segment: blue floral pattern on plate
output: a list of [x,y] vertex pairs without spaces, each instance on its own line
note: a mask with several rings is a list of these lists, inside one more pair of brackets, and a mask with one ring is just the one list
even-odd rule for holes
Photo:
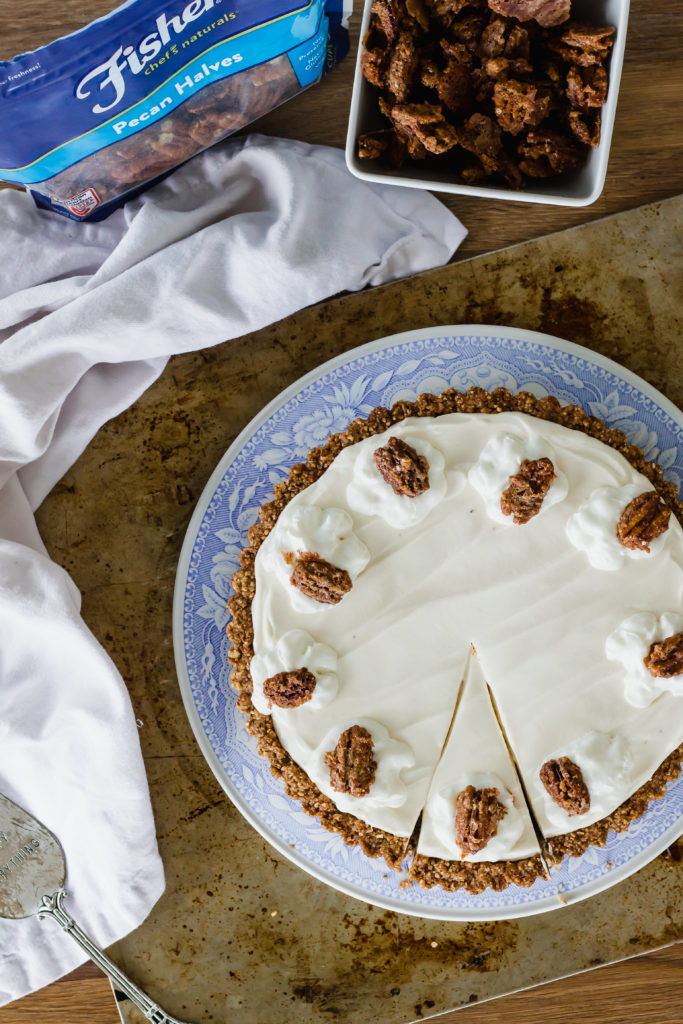
[[580,858],[567,858],[549,880],[538,880],[528,889],[511,886],[499,893],[488,890],[481,895],[400,886],[401,876],[329,833],[286,796],[281,780],[274,779],[246,729],[229,682],[226,634],[231,578],[260,506],[272,496],[273,488],[310,449],[377,406],[452,387],[462,391],[477,384],[489,391],[499,386],[557,397],[563,404],[575,403],[620,430],[651,459],[656,459],[680,491],[683,474],[683,415],[659,393],[628,371],[580,346],[524,330],[469,326],[415,331],[370,343],[334,360],[290,387],[255,418],[224,456],[202,495],[189,528],[179,565],[174,610],[176,662],[187,711],[201,748],[220,783],[246,818],[283,854],[320,879],[360,899],[401,912],[444,919],[490,919],[521,916],[555,908],[602,890],[641,867],[677,837],[683,816],[683,778],[669,785],[666,794],[623,834],[610,834],[605,849],[591,848]]

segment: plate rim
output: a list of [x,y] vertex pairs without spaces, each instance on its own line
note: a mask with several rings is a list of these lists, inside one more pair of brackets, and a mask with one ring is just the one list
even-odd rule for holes
[[632,371],[609,358],[582,345],[548,334],[524,328],[485,324],[449,324],[424,327],[387,335],[347,350],[318,365],[288,385],[272,399],[246,424],[216,464],[198,499],[185,532],[175,576],[172,613],[172,630],[175,665],[184,708],[201,753],[219,784],[238,811],[263,838],[288,860],[323,883],[358,900],[393,912],[440,921],[491,921],[517,919],[548,912],[572,905],[608,889],[635,873],[661,853],[680,836],[681,821],[669,827],[657,840],[626,863],[560,897],[551,895],[534,903],[500,908],[456,908],[447,912],[445,908],[411,906],[373,893],[340,879],[314,864],[268,829],[232,785],[206,736],[192,695],[183,642],[184,603],[188,570],[198,531],[211,500],[227,469],[246,443],[277,409],[309,385],[339,367],[371,353],[438,336],[475,334],[497,340],[514,335],[516,340],[543,345],[588,361],[608,371],[636,388],[665,412],[683,429],[683,413],[657,389]]

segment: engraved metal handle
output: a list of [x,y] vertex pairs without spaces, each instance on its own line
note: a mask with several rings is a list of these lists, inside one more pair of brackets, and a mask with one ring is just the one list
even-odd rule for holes
[[152,1024],[186,1024],[169,1015],[146,995],[124,972],[120,970],[77,924],[63,908],[63,900],[67,894],[65,890],[59,890],[51,895],[43,895],[37,915],[39,918],[48,917],[53,919],[86,953],[90,958],[134,1004]]

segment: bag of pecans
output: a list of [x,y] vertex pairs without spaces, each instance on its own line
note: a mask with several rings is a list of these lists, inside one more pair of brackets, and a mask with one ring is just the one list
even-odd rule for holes
[[0,180],[26,187],[38,205],[77,220],[98,220],[199,152],[240,129],[319,80],[348,50],[347,24],[351,0],[242,0],[238,7],[225,0],[129,0],[108,15],[40,49],[0,63]]

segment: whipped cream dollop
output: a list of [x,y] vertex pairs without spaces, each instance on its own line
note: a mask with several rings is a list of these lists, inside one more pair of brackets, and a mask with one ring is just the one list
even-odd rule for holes
[[282,672],[292,672],[305,668],[315,676],[316,684],[309,700],[295,709],[279,709],[285,712],[302,709],[319,710],[336,697],[339,685],[337,671],[337,654],[330,646],[317,642],[304,630],[290,630],[279,639],[275,647],[255,655],[251,662],[250,669],[253,684],[252,703],[261,714],[270,714],[272,709],[263,692],[263,681]]
[[644,662],[651,645],[683,631],[683,615],[672,612],[666,612],[659,615],[649,612],[642,612],[626,618],[606,640],[605,649],[608,658],[622,663],[625,669],[624,686],[626,700],[635,707],[646,707],[665,692],[683,697],[683,673],[668,678],[652,676]]
[[501,507],[501,496],[508,486],[509,478],[519,472],[521,464],[524,460],[534,461],[544,457],[549,458],[553,464],[555,476],[543,500],[540,510],[529,522],[533,522],[549,508],[563,500],[568,492],[567,476],[558,468],[556,455],[547,441],[537,436],[520,437],[501,433],[490,438],[481,452],[477,461],[468,471],[468,481],[477,490],[484,501],[487,514],[496,522],[514,525],[512,516],[503,514]]
[[[369,438],[358,445],[359,450],[353,466],[353,475],[347,487],[346,496],[349,505],[353,510],[369,516],[377,515],[383,518],[387,524],[397,529],[403,529],[417,525],[443,500],[449,484],[445,470],[445,459],[443,453],[424,439],[408,435],[400,430],[391,430],[391,436],[399,437],[428,461],[429,489],[414,497],[395,493],[380,473],[375,462],[375,452],[386,443],[386,439],[380,442],[375,438]],[[455,470],[450,476],[451,487],[463,487],[464,476]]]
[[590,496],[568,520],[566,526],[567,537],[575,548],[586,553],[591,566],[600,570],[611,571],[620,569],[628,559],[640,559],[654,557],[663,550],[669,535],[669,529],[649,543],[650,551],[628,548],[621,544],[617,536],[617,525],[626,506],[639,495],[653,488],[649,485],[645,486],[639,481],[619,487],[600,487],[594,490]]
[[[628,744],[623,736],[590,731],[548,757],[546,761],[567,757],[580,768],[590,799],[590,813],[593,820],[603,817],[615,808],[615,800],[631,780],[633,771],[633,758]],[[564,832],[581,826],[583,815],[570,815],[553,800],[541,783],[537,771],[534,784],[544,803],[546,815],[550,822]],[[542,766],[538,765],[539,773]]]
[[305,595],[291,584],[290,580],[295,562],[301,552],[312,552],[331,564],[348,572],[352,580],[356,579],[371,560],[367,546],[355,535],[353,520],[347,511],[335,507],[323,508],[316,505],[298,505],[288,504],[281,513],[276,526],[276,543],[263,546],[262,556],[266,570],[273,573],[288,590],[293,609],[303,612],[315,612],[326,606]]
[[[407,790],[402,775],[403,771],[415,765],[415,755],[408,744],[391,736],[385,726],[373,719],[360,718],[344,722],[329,731],[307,762],[308,773],[320,790],[330,797],[340,810],[362,816],[374,808],[399,808],[406,802]],[[334,750],[341,734],[354,725],[365,728],[373,738],[373,757],[377,764],[376,774],[367,796],[359,797],[336,791],[330,786],[330,770],[325,761],[325,754]]]
[[[434,832],[438,839],[454,858],[475,862],[482,862],[504,860],[510,856],[524,829],[524,821],[520,812],[516,807],[514,797],[497,775],[489,772],[472,772],[461,775],[450,784],[434,794],[431,799],[431,814]],[[455,833],[456,806],[458,794],[471,785],[476,789],[495,788],[497,792],[497,798],[507,811],[497,825],[497,832],[482,849],[475,853],[465,854],[456,842]]]

